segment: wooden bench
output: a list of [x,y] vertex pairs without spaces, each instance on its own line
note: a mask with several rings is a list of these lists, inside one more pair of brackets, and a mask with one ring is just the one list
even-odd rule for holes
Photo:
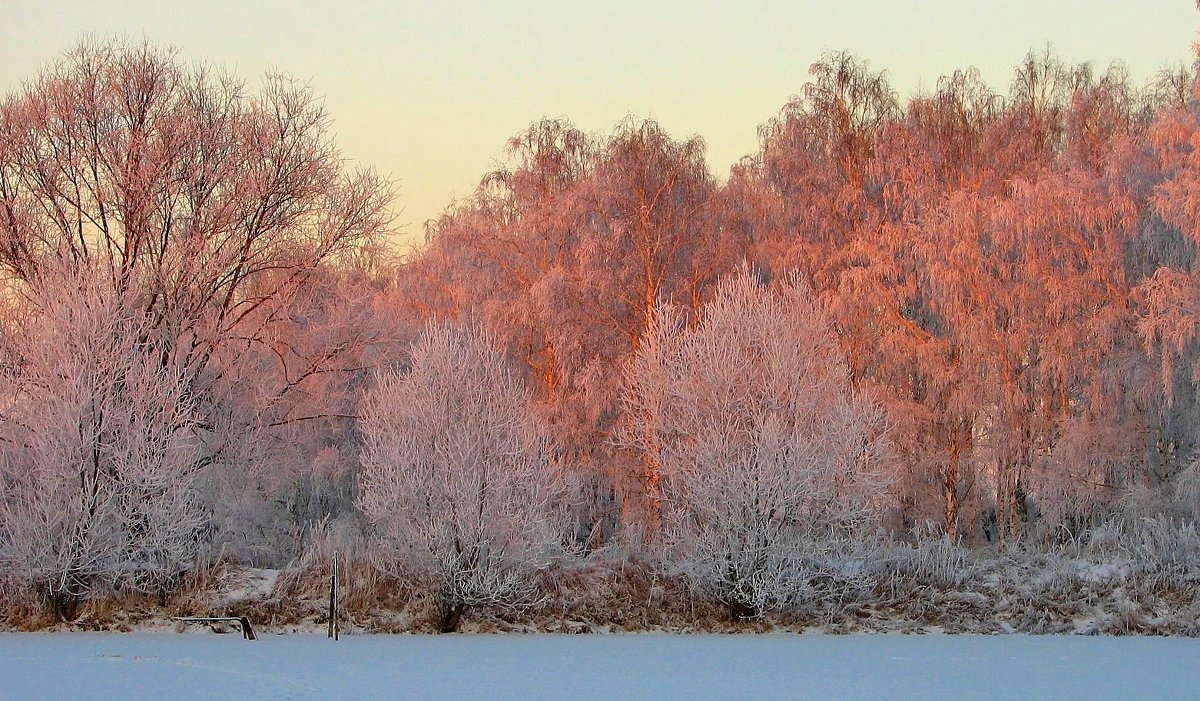
[[241,631],[244,639],[251,640],[256,640],[256,636],[250,622],[247,617],[243,616],[238,617],[232,616],[205,617],[195,616],[186,616],[184,617],[175,617],[173,620],[186,623],[205,623],[209,624],[220,623],[225,623],[237,625]]

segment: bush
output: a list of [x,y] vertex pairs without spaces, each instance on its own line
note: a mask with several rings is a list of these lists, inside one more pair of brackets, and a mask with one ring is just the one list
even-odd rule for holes
[[658,505],[667,562],[703,593],[727,604],[735,617],[756,617],[767,609],[795,605],[838,577],[829,562],[846,558],[876,525],[877,509],[886,489],[882,410],[853,389],[828,318],[805,285],[794,277],[772,287],[763,286],[747,269],[725,281],[692,327],[664,307],[625,372],[625,403],[629,420],[622,435],[625,443],[639,450],[645,461],[651,502]]
[[366,396],[362,428],[365,441],[358,505],[375,526],[379,536],[380,568],[426,581],[441,604],[440,629],[454,630],[465,608],[473,606],[519,607],[533,603],[536,593],[532,573],[548,564],[566,538],[562,484],[551,469],[527,408],[527,393],[490,339],[477,329],[431,326],[413,346],[410,370],[382,374],[376,387]]

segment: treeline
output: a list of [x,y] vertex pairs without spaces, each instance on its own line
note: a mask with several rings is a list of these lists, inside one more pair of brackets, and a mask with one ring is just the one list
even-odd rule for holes
[[1145,87],[1133,86],[1122,67],[1067,66],[1048,53],[1029,54],[1002,95],[966,69],[902,103],[883,73],[847,53],[822,56],[800,93],[760,128],[760,148],[719,181],[709,170],[700,138],[677,140],[652,121],[625,120],[609,134],[586,134],[561,119],[537,122],[511,140],[500,166],[427,228],[425,245],[403,257],[388,247],[394,191],[385,178],[346,167],[312,90],[276,74],[257,87],[148,45],[82,44],[0,104],[0,264],[6,284],[0,326],[0,584],[11,599],[29,595],[68,620],[86,600],[131,590],[168,598],[191,569],[214,555],[280,567],[319,539],[366,543],[381,570],[428,583],[449,629],[467,607],[537,601],[538,575],[552,563],[613,547],[640,552],[741,617],[790,606],[840,577],[868,542],[939,535],[962,544],[1017,543],[1046,548],[1079,543],[1136,513],[1167,529],[1195,529],[1200,221],[1200,91],[1192,68],[1164,71]]
[[429,228],[426,245],[401,271],[402,296],[421,318],[476,318],[494,330],[509,353],[521,363],[565,459],[613,493],[626,521],[637,520],[655,476],[610,437],[631,415],[621,400],[622,371],[641,346],[664,304],[695,319],[720,279],[747,265],[762,283],[797,273],[828,312],[855,387],[886,408],[895,462],[887,526],[901,534],[928,523],[952,537],[980,543],[1036,535],[1053,539],[1078,535],[1130,488],[1158,489],[1192,461],[1196,442],[1195,248],[1197,232],[1194,79],[1188,69],[1162,73],[1148,88],[1133,87],[1120,65],[1099,74],[1089,65],[1066,66],[1049,54],[1031,54],[1017,68],[1008,94],[996,94],[971,69],[940,79],[934,92],[900,103],[885,76],[851,55],[833,53],[814,65],[802,92],[761,128],[761,147],[718,185],[704,164],[701,140],[675,141],[653,122],[623,122],[611,135],[587,135],[560,121],[542,121],[510,141],[506,165],[484,178],[474,197],[453,207]]

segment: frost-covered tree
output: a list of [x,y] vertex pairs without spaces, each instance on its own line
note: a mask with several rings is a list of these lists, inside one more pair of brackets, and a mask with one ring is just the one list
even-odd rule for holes
[[269,324],[269,333],[253,346],[225,348],[215,360],[224,376],[208,406],[213,419],[204,435],[208,451],[222,461],[205,479],[205,492],[220,528],[220,545],[250,565],[278,568],[302,552],[317,524],[338,519],[357,520],[353,502],[361,439],[357,426],[358,409],[364,389],[371,383],[372,369],[402,356],[411,338],[406,325],[386,303],[384,276],[349,265],[317,269]]
[[540,416],[547,426],[555,462],[579,476],[588,494],[576,518],[577,539],[595,544],[613,535],[618,515],[636,523],[646,515],[641,503],[642,483],[658,479],[652,466],[623,462],[608,440],[619,405],[619,366],[637,346],[660,299],[694,306],[708,293],[717,272],[737,259],[713,255],[717,234],[710,205],[717,186],[704,161],[704,144],[699,138],[675,140],[653,121],[625,120],[603,139],[583,133],[563,120],[542,120],[512,139],[501,167],[485,177],[473,198],[457,204],[429,228],[428,245],[404,274],[415,286],[408,302],[422,318],[478,318],[525,371]]
[[283,75],[269,75],[253,93],[238,77],[179,62],[173,52],[142,43],[84,42],[0,104],[0,268],[18,278],[29,279],[45,264],[86,261],[117,286],[137,277],[150,289],[145,302],[155,324],[174,333],[191,371],[200,375],[214,355],[214,349],[232,336],[254,342],[266,335],[273,317],[259,314],[253,327],[241,323],[287,299],[320,264],[337,260],[375,240],[388,224],[389,186],[370,172],[348,172],[328,132],[329,119],[313,90]]
[[626,443],[649,456],[662,472],[660,501],[667,558],[701,591],[727,604],[735,616],[754,616],[769,608],[792,605],[810,589],[809,575],[838,550],[870,530],[887,483],[881,408],[853,390],[827,316],[804,283],[793,276],[768,287],[746,269],[724,281],[692,326],[665,306],[625,371]]
[[8,307],[10,327],[0,361],[0,441],[0,565],[13,571],[60,617],[72,619],[81,601],[116,588],[166,595],[177,578],[194,564],[206,520],[195,482],[204,461],[195,435],[196,421],[181,362],[152,331],[152,320],[143,308],[144,298],[133,290],[117,291],[91,272],[71,271],[53,276],[40,276],[31,287],[32,308],[19,313],[15,305]]
[[365,442],[358,505],[378,530],[382,542],[380,565],[426,579],[441,605],[441,630],[454,631],[465,608],[476,606],[514,607],[532,602],[536,592],[531,576],[551,558],[562,544],[561,493],[528,410],[528,394],[493,340],[478,327],[430,326],[413,345],[409,369],[384,373],[365,399],[362,427]]
[[293,465],[260,449],[293,424],[313,423],[313,416],[344,412],[321,401],[324,376],[346,369],[345,356],[360,345],[349,333],[339,339],[330,327],[293,335],[298,308],[308,306],[313,282],[375,244],[389,227],[391,186],[372,172],[350,168],[332,140],[327,111],[309,86],[276,72],[255,86],[229,73],[181,61],[175,52],[143,42],[86,40],[0,101],[0,274],[26,285],[51,267],[79,266],[117,291],[137,285],[145,292],[138,300],[158,340],[181,367],[215,479],[238,480],[264,464],[279,474]]

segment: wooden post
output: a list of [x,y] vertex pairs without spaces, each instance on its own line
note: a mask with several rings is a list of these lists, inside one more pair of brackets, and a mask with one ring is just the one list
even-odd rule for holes
[[338,561],[336,555],[333,557],[330,594],[327,637],[334,639],[336,642],[339,638],[340,628],[338,620],[337,594],[338,584]]
[[238,620],[242,629],[243,638],[247,640],[256,640],[256,636],[249,620],[247,616],[240,616]]

